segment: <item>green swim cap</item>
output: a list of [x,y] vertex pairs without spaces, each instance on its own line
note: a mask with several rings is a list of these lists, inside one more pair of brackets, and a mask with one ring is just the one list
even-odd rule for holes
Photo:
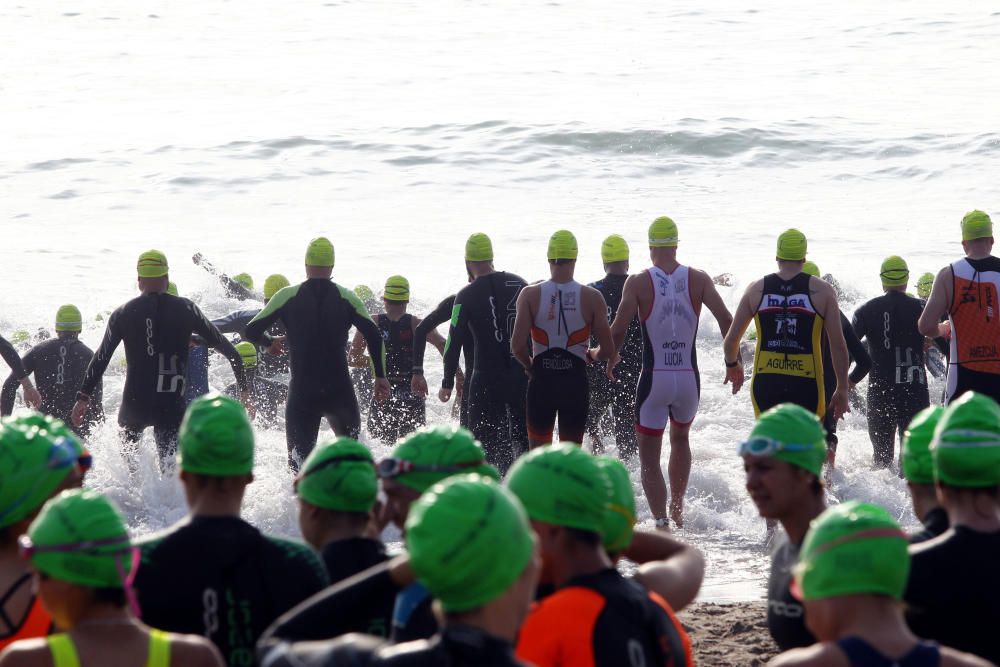
[[578,255],[578,245],[575,237],[569,230],[557,230],[550,238],[548,246],[547,255],[547,260],[576,260]]
[[909,483],[929,485],[934,483],[934,469],[930,446],[937,425],[944,411],[943,407],[935,405],[924,409],[917,413],[909,424],[904,434],[901,452],[901,465],[904,476]]
[[26,330],[20,329],[15,331],[11,334],[9,342],[15,346],[19,346],[29,344],[31,339],[31,334]]
[[374,298],[374,293],[371,288],[364,284],[356,286],[353,290],[355,294],[360,300],[364,302]]
[[992,222],[989,215],[980,210],[973,210],[965,215],[961,221],[962,241],[968,241],[993,236]]
[[607,456],[595,456],[595,460],[610,482],[612,495],[605,514],[602,533],[604,549],[610,553],[621,552],[631,544],[634,526],[637,521],[634,492],[627,468],[618,459]]
[[801,271],[813,277],[821,278],[821,273],[819,268],[814,262],[810,261],[805,261]]
[[318,237],[309,242],[305,256],[305,265],[307,266],[332,268],[335,263],[335,253],[333,244],[326,237]]
[[602,262],[605,264],[622,261],[627,261],[629,258],[629,248],[626,241],[621,235],[614,234],[609,236],[602,242],[601,251]]
[[139,257],[137,263],[137,272],[139,277],[146,278],[154,278],[166,276],[168,273],[168,264],[165,255],[159,250],[152,249],[142,253]]
[[55,579],[91,588],[123,588],[135,562],[130,556],[132,548],[124,518],[112,502],[100,494],[89,490],[75,489],[66,491],[47,502],[28,530],[27,539],[22,536],[22,543],[35,569]]
[[180,454],[180,468],[184,471],[201,475],[226,477],[250,474],[253,470],[254,450],[254,435],[244,407],[237,401],[213,391],[196,399],[189,406],[182,422],[178,438]]
[[167,286],[166,293],[175,296],[179,296],[178,289],[176,283],[172,281],[169,281]]
[[559,444],[536,448],[519,458],[508,473],[507,486],[522,503],[531,519],[555,525],[599,533],[604,530],[607,509],[612,500],[611,482],[592,456],[575,444]]
[[742,455],[769,456],[804,469],[819,477],[827,455],[826,437],[822,424],[815,414],[795,404],[783,403],[762,413],[745,442],[741,443],[738,453]]
[[234,346],[239,353],[242,359],[244,367],[249,368],[255,368],[258,363],[258,353],[255,345],[247,341],[242,341]]
[[909,278],[909,272],[908,267],[904,259],[898,256],[888,256],[882,263],[880,271],[881,282],[884,287],[905,286]]
[[465,248],[465,261],[492,261],[494,257],[492,245],[490,238],[485,233],[474,233],[468,238]]
[[378,468],[380,477],[394,479],[404,485],[422,493],[441,480],[459,473],[476,473],[499,480],[500,476],[497,470],[485,461],[485,452],[469,431],[460,427],[440,425],[422,428],[402,439],[395,447],[389,460],[403,462],[417,468],[389,474],[389,463],[381,461]]
[[59,486],[80,460],[84,451],[75,436],[69,437],[63,434],[69,431],[60,420],[34,413],[27,416],[4,419],[0,427],[0,529],[9,526],[27,517],[41,506]]
[[849,501],[828,509],[813,521],[803,544],[799,562],[794,568],[795,586],[801,598],[808,601],[851,595],[870,594],[885,595],[897,600],[901,600],[907,584],[910,566],[907,536],[888,512],[879,506],[855,501]]
[[976,392],[967,392],[945,408],[935,431],[931,449],[937,481],[950,486],[974,488],[988,488],[1000,485],[1000,408],[992,398]]
[[779,235],[777,242],[776,256],[778,260],[791,261],[804,261],[807,251],[807,241],[805,235],[797,229],[792,228],[785,231]]
[[265,280],[263,291],[264,300],[268,300],[272,297],[280,290],[290,285],[288,278],[280,274],[270,274]]
[[655,219],[648,229],[648,243],[650,247],[677,247],[679,239],[677,226],[673,220],[666,216],[662,216]]
[[534,538],[523,508],[514,496],[491,479],[475,474],[467,474],[453,477],[431,487],[411,507],[406,524],[405,536],[411,566],[417,578],[441,604],[446,612],[461,612],[476,609],[499,597],[521,576],[533,555]]
[[59,308],[56,315],[55,328],[56,332],[80,332],[82,329],[82,317],[80,311],[75,305],[69,304],[65,304]]
[[384,299],[389,301],[400,302],[408,302],[410,297],[410,288],[408,280],[404,277],[399,275],[395,275],[388,278],[385,284],[384,293]]
[[919,298],[926,299],[930,296],[935,278],[934,274],[927,272],[919,277],[915,286]]
[[364,445],[350,438],[340,437],[335,440],[316,446],[303,463],[298,477],[296,489],[298,496],[303,500],[318,507],[342,512],[367,513],[373,508],[378,491],[378,483],[371,451]]
[[250,274],[244,272],[233,276],[233,280],[249,290],[253,290],[254,284],[252,277]]

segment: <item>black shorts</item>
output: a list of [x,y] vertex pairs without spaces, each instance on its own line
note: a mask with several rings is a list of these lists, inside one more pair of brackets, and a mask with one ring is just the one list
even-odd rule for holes
[[751,395],[756,416],[782,403],[791,403],[799,405],[822,418],[825,414],[826,405],[824,389],[815,379],[774,373],[754,373],[751,383]]
[[975,370],[953,363],[949,366],[948,391],[948,403],[952,402],[968,391],[973,391],[989,396],[1000,404],[1000,374],[989,373]]
[[586,427],[589,404],[589,389],[585,361],[564,350],[549,350],[534,359],[532,365],[532,376],[528,383],[526,407],[527,428],[530,439],[537,442],[551,442],[554,428],[558,417],[560,441],[582,443]]

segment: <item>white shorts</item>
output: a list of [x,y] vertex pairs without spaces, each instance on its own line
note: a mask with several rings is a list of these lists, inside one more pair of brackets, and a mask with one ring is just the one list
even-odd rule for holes
[[636,405],[636,432],[643,434],[657,436],[662,435],[669,420],[680,426],[688,425],[694,421],[700,401],[700,378],[697,370],[670,371],[664,370],[651,371],[643,369],[637,388]]

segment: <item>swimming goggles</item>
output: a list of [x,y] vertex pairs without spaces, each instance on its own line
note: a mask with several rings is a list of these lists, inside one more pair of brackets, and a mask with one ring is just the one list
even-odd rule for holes
[[810,451],[816,449],[816,445],[810,444],[786,443],[774,439],[763,437],[754,437],[740,443],[738,447],[738,455],[743,456],[749,455],[760,456],[771,456],[781,451],[794,452],[801,452]]
[[406,473],[415,472],[439,472],[456,473],[469,468],[485,465],[485,461],[481,460],[469,462],[449,464],[420,464],[402,459],[389,457],[379,461],[376,467],[376,471],[379,478],[386,479],[394,478]]

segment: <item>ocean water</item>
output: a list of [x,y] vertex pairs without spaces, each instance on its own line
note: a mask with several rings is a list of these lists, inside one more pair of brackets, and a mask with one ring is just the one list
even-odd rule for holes
[[[96,347],[103,329],[94,319],[134,295],[134,257],[149,246],[168,252],[172,278],[213,317],[237,307],[188,257],[199,251],[228,271],[298,276],[307,239],[324,233],[337,244],[336,281],[377,286],[391,273],[411,278],[414,313],[424,312],[464,283],[461,249],[468,233],[486,230],[494,240],[498,266],[533,280],[546,277],[545,240],[557,228],[573,229],[581,244],[578,279],[600,278],[599,242],[607,233],[622,233],[633,247],[633,271],[645,265],[644,230],[656,215],[669,214],[680,224],[682,262],[735,279],[722,295],[733,308],[747,282],[773,269],[773,240],[784,227],[797,226],[810,238],[810,257],[844,283],[846,312],[879,292],[878,264],[889,253],[907,257],[914,274],[935,270],[959,255],[958,220],[972,207],[1000,213],[997,59],[1000,13],[981,2],[837,3],[551,2],[274,2],[73,0],[55,4],[0,1],[0,116],[4,137],[0,154],[0,332],[49,326],[59,304],[76,302],[88,319],[83,338]],[[746,495],[735,446],[753,423],[749,397],[722,386],[721,336],[709,315],[701,331],[702,409],[691,434],[694,460],[684,536],[709,555],[705,599],[745,599],[761,595],[767,565],[763,524]],[[92,441],[97,464],[88,483],[115,496],[139,533],[155,530],[184,515],[177,480],[160,478],[150,454],[133,480],[118,457],[115,430],[107,426]],[[869,470],[870,448],[862,415],[845,419],[832,496],[879,501],[912,526],[905,487],[892,473]],[[266,530],[296,535],[295,509],[281,431],[261,431],[257,476],[246,501],[246,517]],[[114,363],[106,378],[106,408],[114,415],[123,379]],[[213,386],[225,386],[231,373],[217,361],[212,368]],[[432,420],[450,419],[450,407],[430,402]],[[427,356],[431,383],[441,376],[432,349]],[[650,519],[640,493],[640,518]]]

